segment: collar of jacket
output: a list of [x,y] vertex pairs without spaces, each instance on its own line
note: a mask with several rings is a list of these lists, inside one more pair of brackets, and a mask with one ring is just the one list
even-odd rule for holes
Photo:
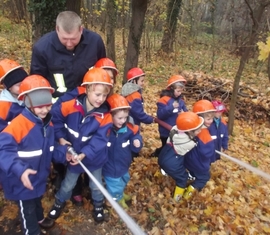
[[44,127],[49,125],[51,121],[52,117],[51,113],[48,113],[46,117],[43,120],[34,114],[29,108],[25,107],[25,108],[23,112],[25,112],[28,119],[33,122],[36,123],[38,123],[44,126]]
[[124,126],[119,129],[118,129],[114,126],[113,125],[113,129],[116,134],[125,133],[127,132],[127,126],[126,125]]
[[86,113],[86,98],[87,98],[86,94],[81,94],[83,95],[79,95],[75,100],[74,107],[78,110],[79,110],[82,115],[85,116],[90,115],[103,117],[105,112],[106,113],[109,112],[109,106],[106,100],[100,107],[92,109],[92,110]]

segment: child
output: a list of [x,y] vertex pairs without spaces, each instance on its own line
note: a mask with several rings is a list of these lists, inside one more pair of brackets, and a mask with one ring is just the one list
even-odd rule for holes
[[[161,91],[160,98],[157,103],[157,118],[167,123],[172,126],[176,125],[176,120],[179,113],[188,111],[185,104],[184,100],[182,98],[181,94],[185,87],[186,81],[181,75],[174,75],[168,80],[166,89]],[[161,147],[156,149],[154,153],[151,154],[151,156],[158,156],[160,152],[165,145],[168,137],[169,135],[169,130],[160,125],[158,125],[159,135],[160,133],[160,139],[162,144]]]
[[[216,150],[221,151],[227,150],[228,148],[228,139],[229,141],[228,133],[227,124],[225,120],[222,117],[223,112],[226,111],[225,105],[221,102],[216,100],[214,101],[212,101],[212,103],[216,110],[215,114],[214,121],[210,126],[209,128],[208,128],[211,135],[214,140],[216,148]],[[215,161],[220,159],[220,156],[217,152],[216,155]]]
[[122,96],[117,94],[112,94],[107,100],[111,108],[111,112],[113,120],[113,127],[109,137],[109,141],[107,145],[109,150],[109,159],[103,167],[103,174],[106,185],[108,191],[111,195],[123,208],[128,209],[126,202],[132,198],[123,192],[130,178],[128,171],[132,160],[131,151],[135,152],[139,152],[142,147],[142,138],[139,132],[139,127],[128,122],[128,118],[130,107],[126,99]]
[[15,61],[7,59],[0,60],[0,83],[4,85],[4,89],[0,92],[0,105],[1,109],[0,114],[0,131],[2,131],[8,124],[11,120],[21,113],[24,108],[23,101],[19,101],[17,97],[18,97],[19,93],[19,87],[21,83],[27,76],[26,71]]
[[[102,185],[102,168],[108,159],[108,154],[107,145],[108,139],[112,125],[112,118],[109,112],[109,106],[105,101],[112,87],[111,81],[107,72],[100,68],[92,68],[84,76],[82,86],[86,88],[85,94],[80,95],[74,99],[63,102],[55,107],[53,111],[53,122],[55,126],[55,134],[57,139],[63,144],[71,145],[78,154],[78,157],[87,168]],[[56,220],[60,215],[65,205],[65,203],[71,196],[72,191],[80,174],[84,172],[83,168],[79,164],[74,158],[74,162],[68,165],[65,177],[61,184],[59,191],[55,195],[55,202],[49,213],[49,217]],[[89,185],[91,192],[92,200],[94,207],[94,217],[95,221],[100,222],[104,220],[103,204],[104,196],[94,183],[90,180]]]
[[142,89],[144,84],[145,74],[142,69],[138,68],[133,68],[128,71],[127,76],[127,82],[122,88],[122,95],[126,98],[128,102],[131,107],[130,111],[130,115],[133,119],[135,124],[139,126],[141,122],[147,124],[155,123],[154,122],[154,117],[151,116],[145,113],[143,106],[143,104]]
[[[118,73],[118,71],[114,62],[108,58],[100,58],[102,59],[98,60],[94,66],[96,68],[103,68],[109,75],[110,76],[112,85],[114,85],[116,82],[116,77]],[[57,103],[59,103],[70,100],[84,93],[85,93],[85,88],[80,86],[72,90],[68,92],[67,92],[62,96],[58,98]],[[111,89],[111,93],[113,90],[114,89]]]
[[[87,174],[83,174],[83,178],[81,174],[79,177],[77,183],[74,188],[73,191],[71,199],[74,205],[78,206],[82,206],[83,204],[82,192],[83,190],[83,185],[89,185],[89,179]],[[109,75],[111,79],[111,83],[114,85],[116,82],[116,76],[118,73],[118,71],[114,62],[108,58],[103,58],[99,60],[95,64],[94,68],[103,68]],[[70,100],[86,92],[84,87],[77,87],[71,91],[66,93],[57,100],[58,105],[59,104],[63,102]],[[61,181],[63,180],[65,171],[65,166],[58,165],[54,164],[54,166],[56,174],[55,181],[54,183],[56,191],[58,191],[60,187]],[[114,93],[112,88],[108,96]],[[54,106],[57,105],[56,103]]]
[[215,155],[215,145],[208,130],[209,127],[213,121],[214,114],[216,110],[210,101],[206,100],[198,100],[193,106],[193,112],[197,113],[200,116],[204,118],[204,124],[201,131],[195,138],[197,143],[196,147],[186,154],[184,164],[186,168],[189,172],[191,176],[195,177],[195,180],[187,188],[184,195],[184,199],[189,199],[197,189],[199,191],[203,188],[210,178],[210,164],[214,161]]
[[[64,163],[67,147],[65,146],[58,146],[54,149],[54,132],[52,124],[50,111],[52,102],[52,94],[54,90],[49,84],[46,79],[38,75],[32,75],[25,78],[21,84],[18,99],[24,101],[26,108],[17,116],[11,122],[0,134],[0,172],[5,196],[7,199],[16,201],[18,205],[21,218],[21,224],[25,234],[33,235],[42,234],[40,228],[49,228],[54,225],[54,221],[48,218],[44,218],[41,200],[46,188],[46,184],[47,178],[50,172],[50,166],[52,159]],[[71,156],[67,154],[67,160],[70,160]]]
[[113,84],[113,87],[115,83],[116,85],[116,77],[118,73],[118,71],[115,64],[111,59],[107,58],[102,58],[100,59],[99,59],[96,63],[94,67],[97,68],[103,68],[109,75],[111,79],[111,83]]
[[179,114],[176,120],[176,126],[174,126],[170,132],[170,136],[167,141],[167,143],[161,151],[158,159],[158,163],[163,170],[176,181],[176,185],[173,197],[176,202],[179,202],[184,194],[188,178],[188,174],[184,166],[184,158],[185,154],[195,147],[196,143],[194,139],[200,132],[204,121],[203,118],[192,112],[185,112]]

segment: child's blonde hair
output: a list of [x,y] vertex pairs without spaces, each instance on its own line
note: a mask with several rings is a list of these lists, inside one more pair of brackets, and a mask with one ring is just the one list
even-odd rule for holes
[[105,84],[101,84],[97,83],[95,84],[91,84],[87,85],[87,89],[86,90],[90,92],[95,90],[96,86],[99,85],[103,87],[104,88],[103,91],[108,94],[109,94],[111,90],[111,86]]

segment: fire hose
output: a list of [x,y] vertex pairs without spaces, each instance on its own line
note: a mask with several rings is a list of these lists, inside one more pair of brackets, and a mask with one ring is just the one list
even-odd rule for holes
[[[77,160],[89,177],[96,185],[109,202],[118,214],[123,221],[124,221],[131,232],[135,235],[146,235],[146,234],[138,225],[125,211],[112,197],[107,191],[97,180],[92,174],[78,158]],[[68,152],[74,156],[76,158],[78,155],[71,146],[68,149]]]
[[[230,156],[217,150],[215,150],[215,152],[223,156],[231,161],[232,161],[243,167],[260,176],[261,176],[266,179],[270,181],[270,174],[263,172],[263,171],[256,168],[240,160]],[[171,130],[172,128],[172,126],[157,118],[155,118],[155,122],[159,124],[168,130]]]

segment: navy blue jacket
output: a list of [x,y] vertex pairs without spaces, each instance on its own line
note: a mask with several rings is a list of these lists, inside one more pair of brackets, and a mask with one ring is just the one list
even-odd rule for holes
[[[176,120],[178,116],[179,113],[184,111],[184,112],[188,111],[185,104],[184,100],[179,97],[178,99],[173,98],[168,96],[162,96],[157,103],[157,118],[167,123],[172,126],[176,125]],[[158,125],[158,129],[161,137],[168,137],[169,135],[169,130],[160,125]],[[178,100],[179,106],[178,108],[174,108],[173,105],[173,103]]]
[[[118,130],[113,129],[110,133],[109,140],[108,144],[107,144],[109,152],[109,159],[103,167],[103,175],[114,178],[118,178],[122,176],[128,172],[132,159],[131,151],[138,153],[141,149],[143,145],[142,142],[142,137],[139,132],[139,127],[136,125],[132,125],[131,123],[127,123],[127,125]],[[133,140],[137,139],[141,142],[140,147],[136,148],[133,144]]]
[[[214,120],[208,129],[212,138],[214,141],[216,150],[221,151],[221,148],[226,149],[224,150],[228,149],[228,142],[229,138],[228,134],[228,130],[226,121],[221,118],[219,119],[214,118]],[[221,158],[220,157],[220,156],[217,152],[216,154],[216,160]]]
[[150,124],[154,122],[154,118],[146,113],[145,113],[143,105],[143,98],[141,94],[141,91],[137,91],[125,97],[127,100],[130,106],[131,106],[130,115],[134,120],[134,123],[139,126],[140,126],[141,122],[146,124]]
[[[17,116],[11,122],[0,134],[0,177],[6,199],[13,200],[27,200],[40,197],[45,193],[47,179],[51,169],[51,161],[65,163],[67,146],[60,146],[55,143],[54,132],[50,114],[43,120],[37,117],[26,108]],[[37,171],[37,173],[29,175],[29,178],[34,188],[33,190],[26,189],[21,180],[21,176],[26,169],[32,169]]]
[[55,89],[54,97],[59,97],[66,91],[59,91],[53,74],[62,74],[65,82],[64,86],[67,91],[71,90],[81,85],[83,77],[90,67],[94,66],[99,59],[106,57],[106,53],[104,44],[102,38],[96,33],[86,29],[84,29],[80,43],[76,47],[74,51],[67,50],[64,45],[61,44],[55,31],[46,34],[37,41],[33,47],[31,63],[30,74],[39,74],[46,78]]
[[215,158],[215,148],[214,141],[213,141],[207,128],[203,127],[201,131],[194,139],[197,143],[197,146],[196,146],[188,152],[185,156],[185,161],[184,163],[186,168],[190,171],[198,173],[204,173],[209,171],[211,163],[214,162]]
[[[112,125],[112,119],[107,102],[105,102],[98,108],[96,108],[86,113],[86,94],[83,94],[75,98],[64,102],[60,104],[54,104],[52,110],[54,129],[55,127],[55,135],[57,139],[63,138],[70,142],[77,153],[83,153],[87,156],[81,161],[91,172],[102,167],[108,159],[107,143]],[[74,166],[69,164],[68,167],[71,172],[76,173],[80,173],[84,172],[83,168],[78,164]]]

